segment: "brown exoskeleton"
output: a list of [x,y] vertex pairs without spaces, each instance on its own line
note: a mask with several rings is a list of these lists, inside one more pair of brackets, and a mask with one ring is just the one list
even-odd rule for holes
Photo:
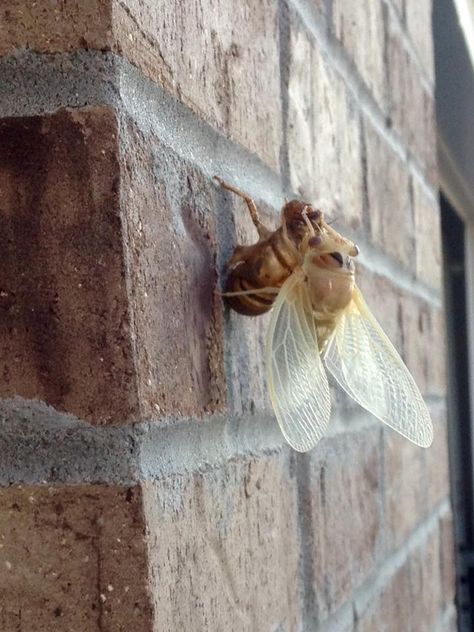
[[413,379],[397,352],[371,313],[355,283],[355,270],[352,258],[358,254],[357,246],[334,230],[325,220],[322,212],[298,200],[289,201],[282,207],[280,228],[272,232],[261,223],[253,199],[216,177],[222,187],[237,194],[245,200],[259,237],[258,242],[251,246],[237,246],[227,265],[230,271],[224,296],[229,306],[241,314],[260,315],[273,308],[266,343],[266,368],[270,397],[282,431],[289,444],[299,451],[308,451],[320,440],[329,422],[331,405],[327,375],[322,363],[345,391],[358,403],[415,444],[425,447],[431,445],[433,432],[429,412]]

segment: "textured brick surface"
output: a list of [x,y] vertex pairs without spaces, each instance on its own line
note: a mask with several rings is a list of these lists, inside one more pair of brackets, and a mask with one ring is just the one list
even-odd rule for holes
[[425,72],[430,80],[434,81],[434,60],[432,30],[432,0],[419,0],[415,3],[408,0],[405,4],[405,15],[407,30],[414,44],[421,63]]
[[389,19],[387,38],[387,56],[389,95],[389,113],[392,124],[397,132],[408,145],[424,167],[428,177],[435,185],[437,181],[436,166],[435,113],[433,97],[429,94],[421,79],[420,72],[413,58],[404,45],[398,31]]
[[216,219],[211,210],[216,207],[219,192],[217,188],[167,150],[153,137],[144,138],[130,122],[127,127],[123,159],[122,201],[127,212],[127,254],[131,293],[131,306],[134,316],[134,343],[136,355],[137,384],[142,414],[146,417],[164,414],[198,415],[221,408],[223,404],[222,336],[220,315],[222,308],[221,300],[214,294],[217,282],[216,261]]
[[413,258],[415,243],[418,243],[419,235],[415,232],[414,219],[410,196],[410,180],[404,163],[377,133],[367,120],[364,126],[364,134],[366,149],[366,176],[371,238],[375,244],[408,268],[413,267],[414,262]]
[[260,156],[273,167],[278,168],[281,137],[281,119],[277,8],[277,4],[271,0],[249,0],[236,4],[230,0],[202,0],[198,2],[164,3],[159,5],[151,0],[128,0],[114,3],[113,12],[115,49],[175,94],[199,116],[215,124],[226,133]]
[[390,548],[395,548],[403,542],[417,524],[421,523],[427,512],[426,486],[424,460],[424,450],[412,444],[396,433],[388,429],[384,431],[384,465],[386,537]]
[[332,6],[332,18],[334,35],[338,39],[370,90],[380,105],[385,109],[386,101],[386,92],[384,58],[384,26],[382,4],[379,0],[372,0],[368,2],[354,2],[350,0],[334,0]]
[[59,2],[52,0],[33,2],[26,0],[8,0],[0,9],[0,55],[5,55],[19,48],[26,48],[41,52],[53,53],[81,48],[106,49],[110,47],[112,32],[112,0],[67,0]]
[[130,418],[137,412],[123,254],[119,196],[118,133],[115,115],[108,109],[93,109],[62,111],[50,116],[0,120],[3,153],[0,162],[0,210],[3,228],[0,238],[2,261],[0,272],[0,359],[2,366],[1,395],[41,399],[57,408],[98,423]]
[[346,600],[352,592],[373,569],[383,550],[383,535],[381,489],[382,480],[380,438],[380,428],[325,440],[312,454],[307,494],[304,510],[310,512],[311,523],[313,564],[312,577],[316,611],[321,619],[329,612],[334,610]]
[[221,469],[196,474],[188,478],[177,476],[146,487],[144,498],[148,523],[156,526],[151,533],[150,556],[157,629],[228,630],[279,630],[290,631],[299,629],[299,605],[297,572],[298,550],[296,524],[295,483],[290,474],[286,457],[276,455],[229,463]]
[[359,615],[357,632],[399,632],[403,630],[407,632],[412,630],[410,623],[412,604],[412,588],[410,582],[409,565],[405,564],[396,570],[392,576],[387,579],[381,590],[375,597],[371,599],[368,608]]
[[435,530],[429,537],[424,545],[416,550],[410,559],[411,587],[412,585],[410,622],[413,631],[432,630],[441,613],[442,595],[439,538],[439,530]]
[[55,488],[39,487],[13,487],[0,490],[2,511],[0,517],[0,590],[2,597],[0,608],[0,626],[3,632],[30,631],[41,632],[75,630],[83,632],[125,632],[131,629],[141,632],[152,632],[152,615],[147,588],[147,551],[140,488],[77,486]]
[[289,114],[288,143],[292,186],[304,197],[319,205],[328,215],[357,228],[361,223],[363,204],[363,184],[361,151],[360,118],[347,88],[339,76],[324,59],[316,44],[308,38],[307,34],[294,19],[290,43]]
[[448,607],[453,603],[455,595],[456,576],[454,543],[453,524],[453,518],[451,512],[441,517],[440,524],[440,560],[441,570],[442,592],[442,599],[444,607]]
[[446,414],[441,411],[430,410],[434,426],[434,434],[433,443],[429,450],[424,452],[426,474],[425,472],[427,492],[426,499],[430,507],[433,507],[443,499],[448,497],[450,489],[449,484],[449,465],[448,442]]
[[440,309],[433,308],[423,301],[418,301],[409,295],[406,295],[401,303],[401,313],[403,337],[403,357],[417,384],[423,394],[442,395],[446,394],[446,359],[445,355],[446,339],[443,314]]
[[441,249],[440,216],[438,202],[428,195],[421,185],[414,180],[413,183],[413,198],[415,229],[416,241],[415,240],[416,258],[416,272],[419,278],[430,286],[440,290],[442,286],[442,260]]

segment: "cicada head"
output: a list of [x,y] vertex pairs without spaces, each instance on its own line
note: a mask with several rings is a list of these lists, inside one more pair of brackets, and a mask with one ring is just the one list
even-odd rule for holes
[[321,218],[319,230],[307,238],[302,245],[304,252],[303,268],[308,278],[313,305],[320,313],[332,316],[346,307],[350,302],[354,286],[354,275],[355,269],[353,257],[357,256],[359,249],[353,242],[345,238],[330,226]]
[[294,243],[299,245],[308,234],[308,226],[314,231],[319,231],[323,215],[321,211],[315,208],[308,203],[297,200],[293,200],[286,203],[282,210],[282,222],[286,227],[288,235]]

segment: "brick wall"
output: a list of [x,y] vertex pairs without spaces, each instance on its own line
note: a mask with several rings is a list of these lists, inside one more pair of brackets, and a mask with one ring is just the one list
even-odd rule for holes
[[[187,2],[140,0],[13,0],[0,9],[0,252],[0,421],[0,627],[3,632],[62,631],[241,630],[454,631],[452,529],[448,481],[441,264],[436,173],[430,0],[372,0],[363,3],[346,0],[195,0]],[[248,320],[226,310],[214,293],[236,241],[256,239],[242,202],[216,188],[212,175],[220,175],[254,196],[268,221],[276,225],[283,197],[301,193],[332,213],[340,229],[360,243],[359,283],[379,320],[404,357],[425,396],[435,423],[435,442],[428,451],[419,450],[384,427],[333,389],[334,412],[328,435],[313,452],[300,456],[285,446],[268,403],[263,372],[263,339],[269,316]]]

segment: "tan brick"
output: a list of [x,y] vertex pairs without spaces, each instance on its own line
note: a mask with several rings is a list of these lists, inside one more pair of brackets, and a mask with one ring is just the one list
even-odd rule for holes
[[426,486],[424,461],[425,455],[423,449],[414,445],[390,429],[385,429],[384,434],[384,461],[385,511],[387,538],[390,548],[396,548],[408,537],[411,532],[422,520],[428,509],[428,503],[426,497]]
[[223,408],[225,390],[222,359],[222,300],[214,294],[217,282],[216,259],[216,223],[214,214],[209,210],[215,208],[220,190],[167,150],[152,136],[145,138],[130,122],[125,133],[127,148],[123,154],[122,200],[127,219],[127,250],[132,310],[134,319],[134,342],[136,357],[136,376],[142,414],[146,417],[156,417],[164,414],[199,415]]
[[402,632],[410,632],[411,628],[409,623],[412,609],[412,589],[410,583],[410,574],[408,564],[404,564],[394,572],[378,594],[370,600],[367,608],[359,614],[357,632]]
[[434,507],[438,503],[449,495],[450,488],[449,471],[449,461],[447,429],[446,414],[442,412],[430,411],[434,426],[434,433],[433,444],[424,453],[426,464],[426,481],[427,491],[426,496],[430,507]]
[[324,59],[316,45],[295,22],[291,34],[289,93],[289,118],[288,141],[292,185],[305,198],[321,207],[328,215],[355,228],[361,225],[363,209],[363,183],[360,126],[360,117],[351,96],[341,78]]
[[416,274],[423,281],[437,290],[442,291],[442,266],[440,212],[438,201],[431,198],[420,184],[413,180],[413,200],[415,224]]
[[104,50],[110,48],[112,39],[112,0],[66,0],[62,2],[49,1],[31,2],[27,0],[8,0],[0,9],[0,55],[6,55],[18,48],[26,48],[43,53],[53,53],[84,48]]
[[0,590],[2,597],[0,608],[0,626],[3,632],[14,632],[20,629],[38,632],[76,630],[83,632],[125,632],[131,629],[138,632],[152,632],[152,612],[147,589],[147,549],[140,488],[88,486],[56,487],[13,487],[0,490],[2,510],[0,517]]
[[201,0],[197,2],[175,2],[158,4],[152,0],[127,0],[113,3],[114,48],[152,78],[158,81],[200,116],[258,155],[273,168],[278,169],[280,145],[282,141],[277,6],[273,0],[247,0],[241,4],[229,0]]
[[390,98],[389,111],[391,122],[396,131],[412,151],[424,167],[429,180],[436,186],[437,182],[435,124],[435,111],[433,97],[428,93],[416,64],[410,53],[403,44],[400,34],[393,25],[393,20],[389,20],[387,39],[388,81]]
[[150,557],[156,618],[155,627],[160,630],[257,630],[300,630],[297,568],[298,558],[295,494],[295,483],[290,474],[286,456],[274,455],[254,460],[234,461],[222,468],[186,477],[177,476],[146,487],[144,497],[147,519],[150,526]]
[[432,0],[419,0],[415,2],[406,1],[405,12],[407,30],[409,35],[413,41],[422,65],[430,81],[434,81],[434,60],[433,43],[432,20]]
[[105,107],[80,110],[66,110],[42,117],[10,118],[1,120],[2,154],[0,165],[0,210],[2,221],[0,240],[2,263],[0,271],[0,360],[2,364],[1,397],[20,395],[27,398],[40,399],[53,406],[97,423],[128,419],[137,414],[137,406],[123,254],[119,191],[118,133],[115,115]]
[[356,67],[362,78],[382,108],[386,108],[386,91],[384,57],[384,25],[382,3],[378,0],[374,0],[370,2],[354,2],[350,0],[333,0],[332,21],[334,34],[346,51],[351,61]]
[[455,557],[455,545],[453,527],[453,519],[451,511],[440,519],[440,558],[441,570],[442,592],[442,602],[444,607],[447,608],[453,604],[455,596],[456,580]]
[[313,540],[313,583],[317,612],[321,617],[334,610],[350,597],[352,592],[374,568],[383,550],[383,533],[381,492],[382,476],[379,427],[362,432],[347,434],[324,440],[311,455],[309,489],[306,510],[310,512]]
[[402,353],[402,332],[400,319],[402,294],[386,277],[375,274],[358,265],[356,273],[356,281],[366,301],[369,308],[393,344],[400,354]]
[[412,630],[417,632],[428,631],[432,630],[441,613],[442,595],[442,590],[440,570],[439,537],[439,532],[437,528],[427,539],[410,557],[410,570],[412,591],[411,596],[411,608],[410,621]]
[[409,176],[405,164],[390,148],[385,140],[379,136],[367,120],[364,126],[365,135],[367,175],[367,190],[369,209],[371,238],[376,245],[408,268],[412,268],[414,264],[413,258],[415,238],[413,211],[411,207]]
[[403,339],[403,357],[418,386],[423,394],[440,395],[446,395],[446,358],[445,354],[446,338],[443,313],[441,309],[436,308],[425,302],[407,294],[401,302],[401,312]]

